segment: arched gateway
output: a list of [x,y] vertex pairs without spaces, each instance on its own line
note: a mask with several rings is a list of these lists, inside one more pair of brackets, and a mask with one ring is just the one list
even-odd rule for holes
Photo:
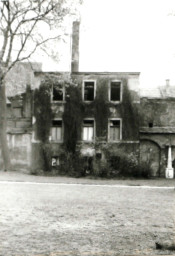
[[150,166],[152,170],[152,171],[151,175],[155,177],[158,176],[160,176],[160,148],[158,144],[150,140],[141,140],[140,145],[140,162],[148,163]]

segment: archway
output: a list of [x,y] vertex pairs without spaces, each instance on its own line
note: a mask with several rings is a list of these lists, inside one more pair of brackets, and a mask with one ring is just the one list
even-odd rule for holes
[[152,170],[152,174],[151,175],[155,177],[158,176],[160,176],[160,148],[158,144],[152,141],[148,140],[142,140],[140,143],[140,162],[144,162],[149,164]]

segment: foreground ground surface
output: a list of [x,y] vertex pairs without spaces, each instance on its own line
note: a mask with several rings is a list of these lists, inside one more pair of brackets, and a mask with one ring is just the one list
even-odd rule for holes
[[[0,172],[0,255],[15,255],[36,256],[77,255],[169,255],[175,253],[170,251],[161,251],[155,249],[155,241],[174,239],[175,235],[174,223],[175,217],[175,191],[173,187],[174,180],[150,180],[151,187],[143,187],[139,185],[149,185],[149,181],[97,181],[82,179],[53,178],[28,176],[23,174],[5,173]],[[132,186],[120,186],[128,184]],[[32,183],[36,180],[39,183]]]

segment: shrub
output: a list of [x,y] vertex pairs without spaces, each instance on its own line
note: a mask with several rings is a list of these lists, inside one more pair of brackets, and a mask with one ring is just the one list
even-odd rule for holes
[[62,174],[74,177],[80,177],[85,176],[85,174],[84,161],[83,159],[78,152],[74,153],[67,152],[62,156],[62,160],[60,166],[61,174]]
[[120,151],[115,155],[111,156],[108,160],[110,165],[111,170],[110,171],[110,177],[115,177],[120,176],[125,177],[144,178],[149,178],[151,175],[152,171],[149,163],[139,163],[138,161],[138,157],[133,153],[127,154],[124,152]]

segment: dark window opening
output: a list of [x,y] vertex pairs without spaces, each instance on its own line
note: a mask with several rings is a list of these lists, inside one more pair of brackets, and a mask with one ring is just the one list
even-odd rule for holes
[[52,120],[52,126],[55,127],[61,127],[62,125],[62,121],[60,120]]
[[94,99],[94,82],[84,82],[84,100],[87,101],[93,101]]
[[151,122],[148,124],[149,128],[152,128],[153,127],[153,123]]
[[93,127],[94,123],[94,121],[92,120],[83,120],[84,127]]
[[63,101],[63,86],[61,85],[54,85],[53,88],[53,101]]
[[110,100],[113,101],[120,101],[121,99],[121,82],[111,82],[110,95]]
[[111,120],[110,122],[110,126],[115,127],[120,127],[120,120]]

